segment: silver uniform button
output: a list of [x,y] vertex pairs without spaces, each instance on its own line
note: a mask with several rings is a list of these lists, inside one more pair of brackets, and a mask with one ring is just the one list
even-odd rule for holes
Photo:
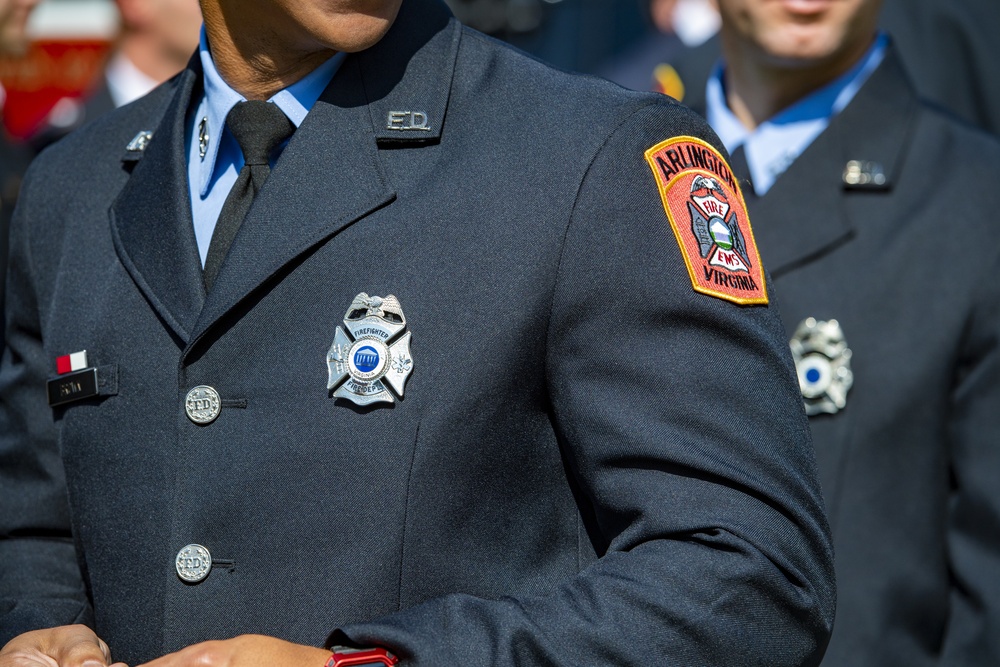
[[207,578],[212,566],[211,554],[206,547],[196,544],[190,544],[181,549],[176,557],[175,566],[178,576],[184,581],[190,583],[198,583]]
[[189,419],[196,424],[205,425],[212,423],[219,416],[221,409],[221,399],[219,393],[212,387],[203,385],[195,387],[188,392],[185,401],[185,410]]

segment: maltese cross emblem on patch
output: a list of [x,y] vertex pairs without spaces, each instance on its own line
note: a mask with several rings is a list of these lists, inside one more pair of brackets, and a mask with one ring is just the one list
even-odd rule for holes
[[382,402],[394,404],[397,396],[402,399],[406,382],[413,369],[413,362],[409,348],[411,332],[404,332],[406,321],[398,300],[393,294],[384,298],[361,293],[355,297],[343,320],[347,330],[337,327],[334,341],[326,356],[329,374],[328,389],[336,389],[333,397],[347,399],[361,406]]

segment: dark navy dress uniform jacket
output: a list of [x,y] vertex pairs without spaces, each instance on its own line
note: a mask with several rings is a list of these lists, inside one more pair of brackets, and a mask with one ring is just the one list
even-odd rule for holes
[[[91,623],[119,660],[135,663],[194,642],[254,631],[317,646],[333,640],[388,647],[411,665],[794,665],[815,663],[824,648],[834,608],[831,552],[807,427],[779,318],[772,307],[743,307],[694,292],[643,152],[663,139],[688,134],[719,142],[699,117],[665,99],[554,71],[457,24],[436,1],[406,0],[391,32],[369,51],[350,56],[289,143],[239,232],[211,293],[204,293],[188,202],[184,117],[201,73],[190,69],[141,101],[107,115],[44,152],[30,170],[13,227],[7,346],[0,375],[0,624],[5,639],[23,630],[74,622]],[[396,295],[412,332],[413,371],[403,399],[391,406],[359,408],[328,392],[325,355],[355,294]],[[53,410],[44,399],[57,356],[85,349],[100,375],[100,396]],[[173,570],[176,553],[191,542],[207,546],[216,562],[207,580],[186,585]],[[215,423],[198,426],[185,416],[184,396],[198,384],[217,388],[224,405]],[[389,112],[423,112],[431,131],[387,130]],[[143,129],[155,133],[141,157],[122,150]]]
[[[820,475],[834,536],[838,587],[838,617],[823,667],[943,667],[1000,664],[1000,370],[1000,223],[1000,143],[920,101],[894,48],[850,103],[763,196],[748,202],[762,259],[774,278],[776,299],[789,338],[803,319],[838,320],[850,350],[854,381],[843,410],[810,418]],[[694,53],[692,60],[679,64],[694,109],[702,108],[709,59]],[[881,182],[845,184],[845,168],[850,160],[880,166]]]

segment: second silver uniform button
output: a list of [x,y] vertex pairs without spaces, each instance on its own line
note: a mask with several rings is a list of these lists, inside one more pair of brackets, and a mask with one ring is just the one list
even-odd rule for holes
[[189,419],[196,424],[205,425],[212,423],[219,416],[221,409],[221,399],[219,394],[213,387],[202,385],[195,387],[188,392],[185,401],[185,410]]
[[175,566],[178,576],[184,581],[190,583],[197,583],[203,581],[208,575],[212,567],[212,558],[208,549],[201,545],[195,544],[190,544],[181,549],[176,557]]

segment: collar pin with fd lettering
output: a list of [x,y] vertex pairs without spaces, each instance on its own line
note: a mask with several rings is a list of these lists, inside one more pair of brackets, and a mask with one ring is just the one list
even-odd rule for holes
[[141,131],[130,141],[126,147],[126,151],[132,153],[140,153],[144,151],[153,137],[153,132],[146,130]]
[[406,322],[398,299],[391,294],[386,297],[370,296],[363,292],[355,297],[343,320],[347,330],[337,327],[334,341],[326,356],[329,376],[327,389],[334,390],[333,397],[346,399],[363,406],[381,402],[393,404],[396,396],[402,398],[406,382],[413,369],[413,362],[410,351],[411,332],[404,332]]
[[883,165],[877,161],[863,160],[851,160],[846,164],[842,177],[844,185],[849,189],[884,189],[887,185],[887,177]]
[[422,111],[389,111],[387,118],[387,125],[385,129],[395,131],[415,131],[430,132],[429,118],[427,113]]
[[807,415],[812,416],[824,413],[835,414],[846,406],[846,397],[853,384],[853,374],[851,367],[852,352],[847,345],[842,328],[837,320],[819,321],[809,317],[799,325],[792,338],[790,344]]

